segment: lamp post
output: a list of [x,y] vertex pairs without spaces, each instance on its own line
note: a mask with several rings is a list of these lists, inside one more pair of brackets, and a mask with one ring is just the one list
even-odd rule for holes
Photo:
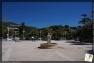
[[41,41],[41,36],[42,30],[40,30],[40,39]]
[[67,32],[65,30],[65,41],[66,39],[66,34]]
[[53,37],[53,31],[52,33],[53,29],[51,27],[50,32],[51,30],[50,34],[51,32],[51,37]]
[[7,41],[9,38],[9,34],[7,34]]
[[24,38],[24,34],[25,30],[23,30],[23,40]]
[[9,38],[9,27],[7,27],[8,34],[7,35],[7,41]]
[[81,28],[80,30],[81,26],[77,26],[77,30],[78,32],[77,33],[78,41],[82,42],[81,41]]
[[9,27],[7,27],[8,33],[9,35]]
[[15,33],[15,37],[16,39],[17,32],[16,30]]

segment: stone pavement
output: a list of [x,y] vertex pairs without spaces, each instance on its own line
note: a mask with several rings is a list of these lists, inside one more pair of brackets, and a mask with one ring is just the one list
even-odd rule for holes
[[62,41],[51,41],[52,43],[56,43],[58,44],[58,48],[54,49],[41,49],[37,48],[39,47],[41,43],[47,43],[47,41],[23,41],[19,42],[9,41],[3,41],[2,44],[2,61],[84,61],[85,55],[87,52],[87,51],[92,49],[92,45],[91,44],[85,45],[74,45],[70,42],[72,41],[68,41],[68,42],[64,40],[60,40]]

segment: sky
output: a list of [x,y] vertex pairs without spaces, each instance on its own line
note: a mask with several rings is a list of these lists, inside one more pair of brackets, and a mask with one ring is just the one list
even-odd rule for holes
[[41,28],[54,25],[62,25],[77,26],[82,25],[77,23],[84,17],[80,15],[85,14],[87,14],[87,17],[91,17],[92,7],[92,2],[2,2],[2,20],[5,21],[12,21],[18,24],[22,24],[20,23],[25,22],[26,25],[29,26],[34,26],[40,28]]

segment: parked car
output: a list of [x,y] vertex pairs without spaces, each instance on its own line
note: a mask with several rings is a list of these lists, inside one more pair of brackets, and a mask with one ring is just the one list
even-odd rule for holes
[[47,38],[45,37],[42,38],[43,41],[47,41]]
[[31,40],[31,38],[30,37],[26,37],[25,40]]
[[60,37],[53,37],[50,39],[55,40],[60,40]]

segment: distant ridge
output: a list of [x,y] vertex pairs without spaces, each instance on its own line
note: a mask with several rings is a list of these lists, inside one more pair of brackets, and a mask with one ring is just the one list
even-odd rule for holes
[[20,25],[16,23],[11,21],[2,21],[3,25],[6,27],[16,26]]

